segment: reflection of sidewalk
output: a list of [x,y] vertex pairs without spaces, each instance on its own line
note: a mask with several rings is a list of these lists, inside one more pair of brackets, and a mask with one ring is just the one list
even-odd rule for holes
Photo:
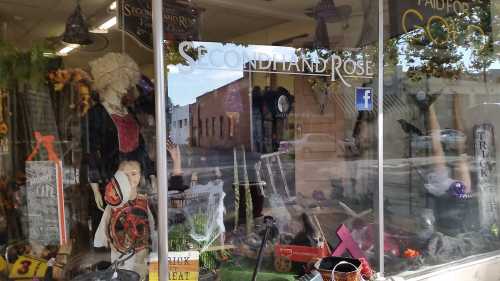
[[[204,172],[208,170],[212,170],[216,167],[226,170],[230,168],[233,169],[233,150],[211,149],[196,147],[191,147],[181,146],[182,167],[186,174],[193,171],[200,172]],[[247,152],[247,163],[248,169],[252,169],[254,164],[259,158],[259,154]],[[169,158],[169,163],[171,166],[171,161]],[[242,156],[238,155],[239,159]]]

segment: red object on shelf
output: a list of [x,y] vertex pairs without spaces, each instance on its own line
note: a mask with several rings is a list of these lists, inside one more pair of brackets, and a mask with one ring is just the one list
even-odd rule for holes
[[323,246],[318,248],[305,246],[287,245],[283,245],[279,244],[275,245],[275,256],[283,256],[288,257],[291,261],[298,262],[307,263],[319,258],[326,257],[330,255],[328,248],[324,242]]
[[361,275],[366,279],[371,279],[371,278],[373,275],[373,271],[370,265],[366,259],[362,258],[358,259],[361,261]]
[[274,248],[274,265],[275,269],[279,272],[289,272],[292,267],[292,262],[308,263],[313,262],[324,257],[330,256],[330,249],[325,241],[320,247],[316,247],[293,245],[288,245],[276,244]]
[[411,249],[409,248],[405,250],[403,255],[404,255],[405,258],[415,258],[421,255],[419,251],[417,250]]

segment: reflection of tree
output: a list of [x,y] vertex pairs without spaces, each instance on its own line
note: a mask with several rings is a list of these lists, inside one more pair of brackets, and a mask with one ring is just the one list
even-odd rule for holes
[[[458,78],[463,69],[462,56],[457,50],[455,45],[451,40],[441,41],[431,41],[428,37],[424,29],[418,29],[404,35],[401,38],[406,46],[404,49],[403,54],[407,64],[409,65],[408,76],[413,80],[420,80],[425,77]],[[437,24],[432,24],[431,27],[433,34],[448,32],[443,27]]]
[[471,47],[472,51],[472,58],[471,65],[473,69],[482,72],[483,76],[483,81],[486,82],[486,75],[487,69],[495,60],[495,55],[493,46],[494,44],[494,38],[492,35],[492,25],[494,24],[492,21],[491,13],[489,8],[491,4],[490,1],[485,1],[486,8],[482,7],[473,7],[473,15],[477,15],[477,17],[472,16],[473,19],[475,19],[475,25],[480,27],[482,30],[489,31],[490,35],[473,33],[475,34],[471,39],[469,47]]
[[[177,65],[179,64],[186,65],[187,61],[182,57],[179,51],[179,41],[168,41],[165,45],[165,68],[168,72],[168,65]],[[198,56],[199,54],[204,55],[205,53],[203,47],[196,47],[190,46],[184,50],[186,54],[195,60],[201,59]]]
[[418,28],[399,37],[389,50],[400,52],[399,60],[403,57],[404,62],[408,67],[408,76],[415,81],[431,77],[457,79],[466,71],[483,73],[484,81],[486,77],[486,71],[495,60],[494,45],[491,26],[492,22],[490,6],[490,0],[483,0],[471,5],[471,9],[463,13],[446,18],[442,21],[438,20],[431,21],[427,28]]

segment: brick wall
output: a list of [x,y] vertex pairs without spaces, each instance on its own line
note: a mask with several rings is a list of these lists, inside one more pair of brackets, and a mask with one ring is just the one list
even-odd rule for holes
[[[229,149],[242,144],[249,149],[251,143],[250,126],[250,113],[249,82],[248,77],[245,77],[198,97],[196,103],[192,105],[192,114],[193,120],[192,127],[193,145],[205,148]],[[238,112],[239,118],[238,122],[235,127],[233,136],[231,137],[229,131],[229,112]]]

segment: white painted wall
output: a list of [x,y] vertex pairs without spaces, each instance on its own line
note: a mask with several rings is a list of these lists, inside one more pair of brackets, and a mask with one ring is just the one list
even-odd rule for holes
[[190,129],[191,123],[190,125],[189,110],[189,104],[184,106],[175,106],[172,111],[172,117],[170,127],[170,136],[173,142],[177,144],[188,144],[188,140],[190,136]]

